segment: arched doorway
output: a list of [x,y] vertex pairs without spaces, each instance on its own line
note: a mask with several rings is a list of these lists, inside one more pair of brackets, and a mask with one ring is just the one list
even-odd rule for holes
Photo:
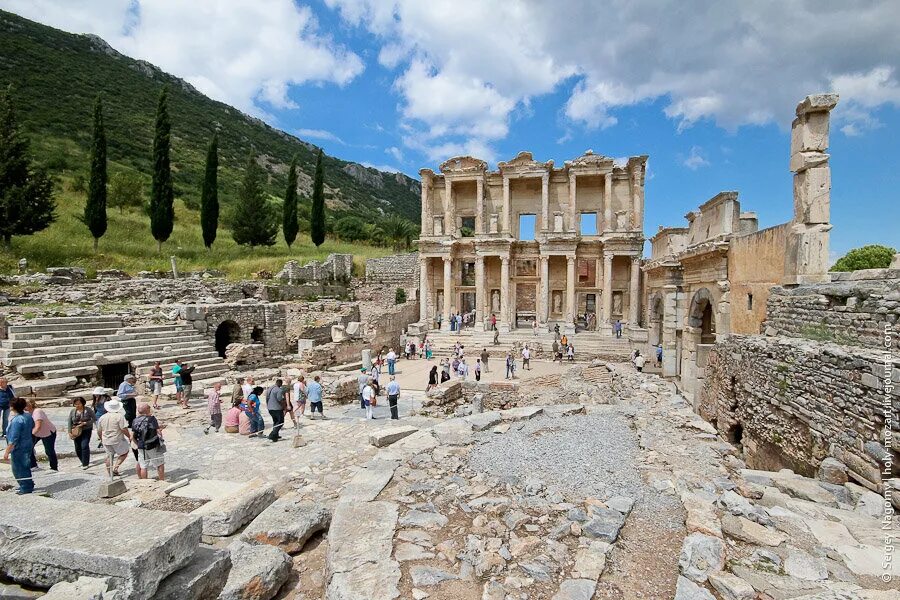
[[699,329],[700,336],[699,343],[704,344],[714,344],[716,340],[716,323],[712,296],[707,288],[701,288],[694,295],[691,301],[689,316],[689,326]]
[[215,332],[215,347],[220,357],[225,357],[226,349],[229,344],[240,341],[240,327],[235,321],[227,320],[219,324]]

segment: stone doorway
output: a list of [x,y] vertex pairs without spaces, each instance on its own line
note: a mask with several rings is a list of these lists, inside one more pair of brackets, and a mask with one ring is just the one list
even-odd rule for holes
[[536,308],[537,284],[528,282],[530,283],[517,283],[515,295],[516,309],[516,327],[531,326],[532,322],[537,318]]
[[130,364],[126,362],[124,363],[113,363],[100,366],[99,376],[103,386],[107,388],[117,389],[120,384],[124,381],[125,376],[130,373]]
[[463,327],[470,327],[474,324],[475,306],[475,292],[469,291],[465,291],[459,293],[459,303],[461,314],[463,318]]
[[241,330],[239,325],[235,322],[230,320],[226,320],[219,324],[215,332],[215,348],[220,357],[225,357],[226,349],[229,344],[239,342]]

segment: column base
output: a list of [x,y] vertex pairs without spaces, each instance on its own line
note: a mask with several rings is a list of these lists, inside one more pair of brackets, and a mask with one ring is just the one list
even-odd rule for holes
[[550,328],[548,324],[546,323],[542,323],[544,324],[538,324],[537,331],[542,334],[546,334],[550,332]]
[[568,336],[574,335],[576,333],[576,329],[574,324],[568,323],[562,328],[563,333],[564,333]]
[[486,330],[485,324],[484,324],[483,320],[478,320],[477,318],[475,322],[474,322],[472,327],[473,331],[475,331],[482,332]]
[[508,333],[512,330],[509,323],[498,323],[497,326],[498,330],[502,333]]

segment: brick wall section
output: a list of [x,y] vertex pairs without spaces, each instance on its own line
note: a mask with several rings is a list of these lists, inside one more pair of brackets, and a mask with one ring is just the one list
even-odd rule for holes
[[852,273],[832,274],[834,279],[831,283],[799,286],[792,288],[773,287],[767,303],[767,318],[764,324],[766,334],[805,338],[826,342],[833,342],[868,348],[883,349],[885,324],[891,326],[894,331],[892,348],[900,351],[900,332],[897,327],[900,316],[900,270],[875,270]]
[[[700,392],[698,412],[730,440],[743,444],[747,461],[751,467],[766,469],[790,468],[806,475],[813,475],[822,459],[832,455],[848,465],[855,479],[873,489],[878,489],[881,481],[873,455],[883,451],[885,402],[893,403],[894,415],[900,403],[900,356],[894,355],[891,375],[896,386],[887,401],[881,379],[884,374],[884,354],[877,351],[795,338],[734,335],[716,345],[709,357],[704,388]],[[891,423],[895,469],[900,467],[900,425],[895,421]]]
[[367,283],[375,282],[395,285],[406,288],[418,287],[420,269],[418,252],[393,255],[388,257],[368,259],[366,263],[366,277]]

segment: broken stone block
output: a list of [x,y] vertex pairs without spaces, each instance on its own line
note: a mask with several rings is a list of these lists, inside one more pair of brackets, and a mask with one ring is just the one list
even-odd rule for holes
[[360,469],[351,479],[341,492],[340,502],[372,502],[390,481],[399,463],[398,461],[381,460],[376,458],[368,462],[364,469]]
[[339,502],[333,516],[328,536],[327,570],[329,577],[326,594],[326,600],[341,600],[354,598],[376,600],[393,600],[399,596],[398,584],[401,576],[399,563],[392,559],[393,535],[397,522],[398,508],[396,503],[381,501],[369,502]]
[[824,152],[828,149],[829,139],[829,116],[827,112],[815,112],[795,118],[792,123],[790,154],[809,151]]
[[811,225],[803,223],[795,223],[791,225],[785,252],[785,284],[793,284],[814,283],[828,280],[828,254],[830,225],[823,224]]
[[805,552],[798,550],[792,550],[788,555],[784,562],[784,571],[788,576],[808,581],[818,581],[828,579],[828,570],[823,562]]
[[480,412],[470,416],[466,419],[472,426],[475,431],[483,431],[492,427],[500,423],[502,419],[501,415],[499,411],[491,411],[487,412]]
[[33,599],[46,597],[46,592],[43,590],[30,590],[17,585],[0,582],[0,597],[4,600],[33,600]]
[[110,481],[108,480],[101,482],[99,492],[99,497],[104,498],[111,498],[123,494],[127,489],[124,480],[120,479]]
[[819,467],[817,477],[822,481],[837,485],[842,485],[848,482],[847,466],[836,459],[830,457],[823,460]]
[[543,413],[543,407],[525,406],[500,411],[503,421],[514,422],[518,421],[529,420]]
[[188,598],[192,600],[214,600],[218,598],[224,586],[232,566],[230,551],[215,549],[207,546],[200,546],[189,563],[162,581],[153,600],[182,600]]
[[754,600],[756,597],[756,593],[752,586],[742,579],[736,576],[726,572],[710,573],[708,580],[712,586],[721,596],[725,600]]
[[109,589],[109,582],[107,578],[81,577],[74,581],[62,581],[52,586],[42,598],[53,600],[124,600],[117,591]]
[[706,581],[710,573],[719,571],[724,567],[725,555],[725,548],[724,543],[720,538],[709,536],[699,533],[693,533],[685,538],[679,558],[679,567],[682,575],[695,582],[702,583]]
[[369,443],[377,448],[385,447],[410,435],[417,432],[418,428],[410,426],[395,426],[391,427],[386,427],[378,431],[371,433],[369,437]]
[[763,546],[777,546],[785,541],[786,536],[778,531],[762,526],[743,517],[736,517],[730,514],[724,514],[721,520],[721,525],[723,533],[732,538],[751,544]]
[[316,533],[327,529],[331,520],[331,512],[324,506],[310,502],[300,501],[296,494],[290,494],[277,500],[252,521],[243,532],[241,538],[245,542],[253,544],[267,544],[276,546],[288,554],[300,553],[307,541]]
[[[112,585],[129,599],[144,600],[154,596],[160,581],[189,562],[200,542],[202,523],[197,517],[175,513],[53,499],[32,495],[7,497],[0,515],[0,531],[4,532],[4,550],[0,554],[0,573],[17,582],[47,588],[63,580],[73,581],[82,576],[109,578]],[[85,534],[84,523],[91,523],[89,534]],[[141,535],[122,535],[130,531]]]
[[292,439],[292,447],[294,448],[305,447],[306,443],[305,439],[299,434],[295,434]]
[[280,549],[269,545],[250,545],[238,540],[228,546],[231,554],[231,562],[234,567],[230,570],[227,580],[219,597],[220,600],[269,600],[277,594],[290,575],[291,563],[290,557]]
[[704,588],[691,581],[683,576],[679,576],[677,580],[674,600],[715,600],[714,596]]
[[619,532],[625,521],[625,516],[614,510],[594,507],[591,511],[592,519],[582,526],[583,535],[609,543],[613,543],[617,539]]
[[821,152],[805,152],[801,151],[793,154],[790,158],[790,171],[797,173],[813,167],[827,164],[830,157],[828,154]]
[[[226,536],[230,535],[252,520],[275,501],[275,488],[261,479],[255,479],[226,492],[215,496],[207,503],[194,510],[191,514],[202,517],[204,535],[215,536]],[[193,480],[189,485],[176,491],[172,494],[183,497],[191,497],[191,489],[194,482],[199,480]]]
[[591,600],[594,596],[596,585],[595,580],[585,579],[568,579],[561,582],[558,592],[552,598],[552,600]]
[[423,565],[417,565],[410,568],[410,575],[413,585],[419,587],[434,586],[446,581],[458,579],[458,576],[452,573],[432,567]]
[[839,101],[839,95],[835,93],[824,93],[822,94],[815,94],[806,96],[796,107],[796,115],[799,116],[814,112],[827,112],[833,109]]
[[804,170],[795,174],[793,183],[794,213],[794,220],[799,223],[814,224],[827,224],[830,220],[830,193],[831,187],[830,168],[826,166],[819,166]]

